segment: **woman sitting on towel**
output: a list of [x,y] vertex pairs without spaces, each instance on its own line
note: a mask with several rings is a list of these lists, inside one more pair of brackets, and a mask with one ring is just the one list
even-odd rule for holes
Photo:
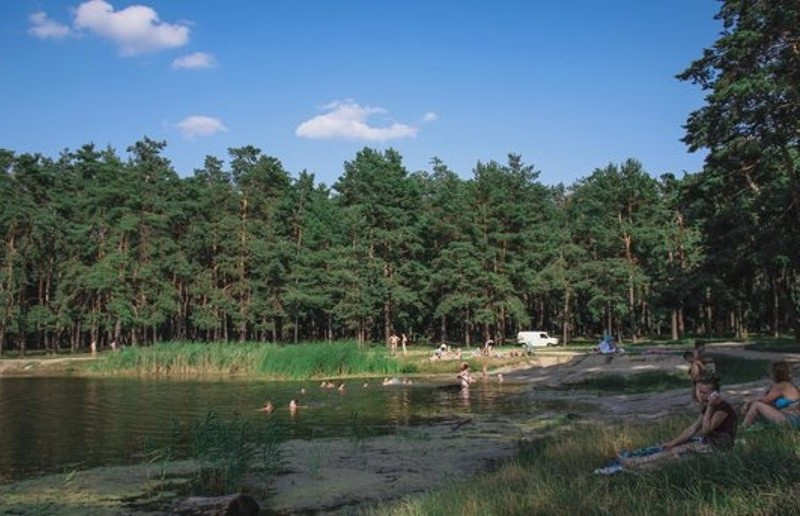
[[662,444],[632,451],[624,451],[620,453],[617,460],[594,472],[601,474],[612,474],[627,469],[644,469],[691,452],[698,453],[708,453],[718,449],[726,449],[732,447],[735,439],[738,420],[736,412],[730,404],[724,400],[719,392],[719,380],[715,377],[704,377],[694,384],[694,399],[700,406],[700,416],[677,437]]

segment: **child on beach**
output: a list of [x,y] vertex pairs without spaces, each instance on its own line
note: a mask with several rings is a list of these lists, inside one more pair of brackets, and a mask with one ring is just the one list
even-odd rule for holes
[[701,359],[696,357],[696,355],[691,351],[686,351],[683,355],[684,360],[689,363],[689,367],[688,374],[693,382],[700,380],[704,376],[705,370],[705,366]]

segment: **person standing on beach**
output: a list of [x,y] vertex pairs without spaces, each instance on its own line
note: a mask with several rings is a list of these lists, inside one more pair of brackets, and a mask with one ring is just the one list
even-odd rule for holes
[[398,336],[394,333],[392,333],[392,334],[389,338],[389,340],[390,350],[392,354],[396,353],[397,347],[400,340]]

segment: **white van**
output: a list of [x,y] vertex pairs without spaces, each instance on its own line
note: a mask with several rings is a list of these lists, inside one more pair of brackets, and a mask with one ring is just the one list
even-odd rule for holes
[[517,340],[518,344],[523,345],[527,350],[535,347],[554,346],[558,345],[558,339],[554,337],[550,337],[547,332],[539,331],[525,331],[517,333]]

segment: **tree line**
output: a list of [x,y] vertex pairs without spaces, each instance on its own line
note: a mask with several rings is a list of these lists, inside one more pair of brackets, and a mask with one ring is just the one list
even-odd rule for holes
[[355,337],[360,343],[385,340],[395,330],[423,339],[470,343],[492,337],[499,341],[531,327],[558,333],[563,340],[607,332],[630,340],[646,335],[747,335],[748,331],[800,333],[800,101],[800,7],[793,1],[760,2],[727,0],[719,12],[725,28],[719,40],[677,78],[698,84],[707,94],[705,105],[688,116],[685,140],[689,148],[709,150],[703,170],[685,175],[665,174],[655,178],[633,159],[599,168],[571,185],[544,186],[536,169],[512,153],[505,161],[478,162],[467,180],[434,157],[428,170],[409,172],[397,151],[364,148],[349,162],[334,185],[319,184],[306,170],[293,177],[278,160],[251,146],[230,149],[227,162],[211,155],[191,177],[180,177],[162,154],[166,144],[145,137],[127,149],[128,157],[88,144],[54,158],[0,149],[0,238],[0,348],[53,349],[180,340],[291,342]]

